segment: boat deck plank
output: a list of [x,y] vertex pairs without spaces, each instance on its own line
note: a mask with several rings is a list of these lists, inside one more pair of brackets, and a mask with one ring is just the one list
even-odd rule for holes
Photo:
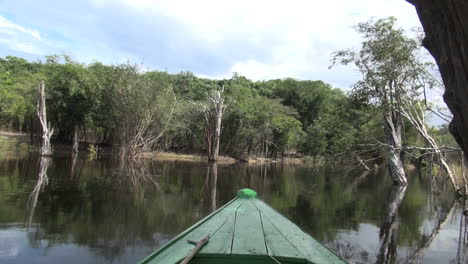
[[234,211],[226,220],[226,222],[221,226],[219,230],[214,233],[210,238],[208,243],[200,250],[200,254],[230,254],[232,246],[232,240],[234,233],[235,215]]
[[251,200],[246,200],[237,210],[235,218],[235,225],[233,242],[232,249],[232,254],[240,254],[263,255],[267,254],[267,251],[264,236],[261,216],[259,210],[249,201]]
[[263,213],[264,217],[267,217],[284,237],[310,261],[313,263],[346,263],[339,258],[327,248],[305,233],[298,227],[289,220],[262,201],[258,199],[252,199],[251,202]]
[[[156,255],[151,259],[148,259],[147,262],[143,261],[142,263],[149,263],[153,264],[162,263],[176,263],[188,255],[194,246],[186,240],[199,241],[209,234],[211,235],[217,230],[221,230],[222,225],[226,223],[226,220],[234,215],[238,207],[244,203],[244,199],[235,199],[216,214],[207,219],[203,219],[201,224],[197,225],[197,224],[179,236],[175,238],[174,244],[166,245],[167,249],[160,251],[160,254]],[[212,240],[207,243],[213,242]]]
[[202,247],[195,257],[190,263],[198,264],[221,263],[250,263],[255,264],[280,263],[316,263],[339,264],[346,263],[327,248],[303,231],[293,223],[261,200],[256,197],[256,193],[248,189],[246,193],[239,191],[238,196],[227,204],[203,219],[185,231],[142,261],[141,264],[172,263],[178,263],[188,255],[195,246],[186,240],[198,241],[204,238],[209,234],[210,238],[206,245]]
[[262,213],[263,225],[264,234],[268,252],[269,255],[276,256],[280,256],[298,258],[305,258],[305,256],[288,240],[286,238],[270,220],[269,218]]

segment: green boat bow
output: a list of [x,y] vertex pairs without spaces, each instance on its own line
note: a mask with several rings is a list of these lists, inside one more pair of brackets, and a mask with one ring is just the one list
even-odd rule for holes
[[250,189],[243,189],[238,192],[237,197],[229,202],[188,229],[140,262],[141,264],[156,263],[166,264],[179,263],[187,257],[192,251],[195,246],[187,241],[199,241],[209,236],[209,240],[196,254],[190,262],[192,264],[221,263],[226,264],[235,263],[250,264],[265,263],[280,264],[299,263],[346,263],[327,248],[303,231],[293,223],[258,198],[256,192]]

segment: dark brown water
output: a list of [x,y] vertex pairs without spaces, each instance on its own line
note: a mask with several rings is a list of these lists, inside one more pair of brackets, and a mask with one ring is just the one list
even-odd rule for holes
[[74,159],[67,152],[45,161],[24,151],[24,146],[17,146],[0,156],[0,263],[136,263],[195,222],[233,198],[238,189],[249,187],[256,190],[262,199],[297,224],[305,231],[334,250],[341,256],[352,263],[466,263],[466,224],[461,212],[461,204],[454,201],[449,187],[439,183],[436,189],[430,177],[416,171],[411,172],[409,185],[406,189],[391,188],[388,177],[378,170],[368,174],[350,173],[336,164],[316,167],[271,165],[262,166],[218,165],[217,169],[206,164],[175,162],[148,162],[137,164],[123,164],[110,159],[90,160],[84,155]]

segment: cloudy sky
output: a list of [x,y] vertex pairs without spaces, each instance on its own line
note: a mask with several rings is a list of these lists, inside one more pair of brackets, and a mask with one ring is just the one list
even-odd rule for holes
[[136,63],[142,63],[150,69],[165,70],[170,72],[191,71],[200,76],[214,78],[229,78],[234,71],[255,80],[289,77],[304,79],[320,79],[340,88],[347,88],[360,76],[345,66],[329,70],[330,54],[335,50],[359,46],[359,37],[351,27],[357,23],[376,17],[396,16],[401,26],[408,30],[420,26],[414,7],[403,0],[382,0],[286,1],[240,0],[234,1],[212,0],[183,1],[175,0],[166,1],[146,0],[88,0],[82,1],[46,0],[0,0],[0,56],[13,55],[33,59],[39,59],[48,54],[65,53],[82,62],[97,60],[107,63],[117,63],[129,60]]

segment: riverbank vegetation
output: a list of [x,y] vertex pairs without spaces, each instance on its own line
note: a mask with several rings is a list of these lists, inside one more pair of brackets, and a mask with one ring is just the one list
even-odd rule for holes
[[[299,80],[290,78],[260,81],[252,81],[236,73],[231,78],[220,80],[201,78],[190,72],[170,73],[163,71],[148,71],[142,66],[129,63],[109,65],[98,62],[83,64],[66,55],[52,55],[39,62],[10,56],[0,58],[0,125],[3,130],[31,133],[31,144],[36,144],[34,135],[39,135],[41,130],[36,108],[39,81],[44,80],[48,120],[54,130],[53,142],[71,145],[73,141],[89,142],[111,148],[122,157],[138,158],[145,153],[159,151],[190,154],[217,153],[244,161],[252,157],[275,159],[285,157],[327,157],[364,167],[387,160],[398,169],[402,157],[418,165],[423,164],[428,152],[425,148],[439,151],[439,146],[457,147],[446,126],[430,128],[423,120],[429,109],[422,92],[436,84],[428,79],[429,64],[414,55],[421,51],[417,39],[407,37],[402,30],[395,28],[393,18],[359,24],[357,31],[363,35],[363,48],[360,52],[340,51],[335,54],[335,63],[354,64],[364,76],[350,92],[318,80]],[[428,134],[434,141],[428,141]]]

